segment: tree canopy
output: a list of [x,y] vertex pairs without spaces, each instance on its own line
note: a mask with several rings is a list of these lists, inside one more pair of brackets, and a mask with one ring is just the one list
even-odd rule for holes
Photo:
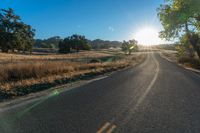
[[21,17],[15,14],[13,9],[9,8],[10,9],[0,9],[0,48],[2,52],[7,52],[10,50],[14,52],[16,50],[25,52],[26,51],[32,52],[32,47],[34,40],[33,38],[35,34],[35,30],[29,25],[28,25],[21,21]]
[[133,39],[134,40],[124,41],[123,40],[122,46],[121,48],[123,49],[121,50],[125,52],[125,54],[129,54],[129,55],[133,52],[138,50],[138,44],[137,46],[138,42],[137,41]]
[[88,43],[86,38],[85,37],[85,36],[75,34],[66,38],[62,41],[60,41],[59,46],[59,52],[62,53],[69,53],[73,51],[71,50],[76,50],[74,51],[79,52],[81,50],[90,50],[91,48],[91,47]]
[[[162,24],[164,28],[164,30],[160,32],[160,37],[164,38],[168,40],[176,38],[181,38],[182,42],[185,43],[184,45],[191,49],[193,49],[197,52],[199,57],[200,57],[199,34],[200,28],[200,10],[199,5],[200,7],[200,1],[198,0],[166,0],[165,4],[160,5],[158,9],[158,15]],[[183,39],[183,37],[185,38],[187,39]],[[185,42],[182,41],[186,40],[185,41]]]

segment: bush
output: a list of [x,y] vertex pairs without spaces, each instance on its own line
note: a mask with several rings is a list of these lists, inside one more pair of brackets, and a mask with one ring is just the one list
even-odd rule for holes
[[184,57],[180,57],[178,61],[178,62],[182,64],[186,64],[194,68],[200,69],[200,60],[195,58]]
[[90,60],[90,63],[101,63],[101,60],[99,59],[94,59]]

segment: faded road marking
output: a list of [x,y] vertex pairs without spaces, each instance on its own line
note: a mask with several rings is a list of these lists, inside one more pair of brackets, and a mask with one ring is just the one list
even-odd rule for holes
[[111,124],[108,122],[106,123],[105,123],[103,127],[100,128],[97,132],[97,133],[101,133],[107,129]]
[[114,125],[105,133],[112,133],[115,129],[115,128],[118,126]]
[[117,126],[113,124],[113,125],[109,122],[106,123],[102,126],[104,127],[102,127],[96,132],[99,133],[111,133],[115,130]]

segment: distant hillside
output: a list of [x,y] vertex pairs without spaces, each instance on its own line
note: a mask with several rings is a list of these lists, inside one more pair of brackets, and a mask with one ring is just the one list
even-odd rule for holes
[[34,44],[34,48],[50,48],[54,49],[58,48],[58,45],[61,40],[62,40],[61,37],[57,36],[53,36],[55,37],[51,37],[47,39],[36,39]]
[[[58,47],[59,42],[63,40],[62,38],[58,36],[53,36],[55,37],[51,37],[47,39],[36,39],[34,44],[34,48],[44,48],[57,49]],[[120,47],[121,47],[122,43],[122,42],[116,41],[112,41],[97,39],[95,40],[88,40],[88,44],[91,45],[92,49],[107,49],[113,47],[113,48]]]
[[105,40],[98,39],[91,41],[92,40],[88,40],[88,42],[92,47],[92,49],[107,49],[113,47],[113,48],[120,47],[121,47],[122,43],[123,42],[115,41],[111,41]]

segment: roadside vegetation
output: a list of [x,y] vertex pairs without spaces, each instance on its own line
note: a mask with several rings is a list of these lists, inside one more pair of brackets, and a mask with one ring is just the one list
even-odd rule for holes
[[[113,51],[105,50],[103,51],[92,51],[89,53],[81,52],[78,54],[75,53],[68,55],[63,59],[61,55],[43,55],[45,56],[37,55],[32,56],[30,55],[22,55],[11,58],[13,58],[12,62],[7,62],[5,58],[10,59],[9,58],[14,55],[0,54],[6,56],[0,60],[2,64],[0,64],[0,97],[3,99],[24,95],[34,92],[40,91],[46,89],[48,89],[57,85],[60,85],[76,81],[82,79],[86,79],[91,78],[95,76],[127,67],[133,65],[135,65],[141,62],[145,59],[145,55],[138,53],[133,54],[130,56],[126,56],[119,51]],[[55,58],[57,60],[51,60]]]
[[[169,40],[179,40],[175,48],[178,51],[176,57],[177,55],[177,61],[182,64],[187,64],[185,65],[200,69],[200,7],[199,9],[200,1],[198,0],[168,0],[158,8],[158,15],[162,24],[164,28],[164,30],[160,32],[160,37]],[[163,54],[167,55],[166,52]]]

